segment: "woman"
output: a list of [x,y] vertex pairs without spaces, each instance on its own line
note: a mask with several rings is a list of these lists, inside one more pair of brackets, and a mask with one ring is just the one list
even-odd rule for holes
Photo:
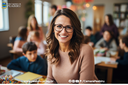
[[50,81],[53,83],[73,83],[74,79],[79,81],[75,82],[74,83],[89,83],[85,81],[88,80],[97,80],[97,77],[95,76],[94,67],[94,57],[92,48],[88,45],[86,44],[82,44],[83,42],[84,37],[81,31],[81,25],[79,20],[74,12],[68,9],[64,8],[65,9],[58,10],[55,14],[51,23],[49,32],[46,39],[48,48],[46,54],[48,57],[48,73],[46,82],[49,83]]
[[22,52],[22,46],[27,40],[27,34],[28,36],[27,28],[22,26],[20,27],[19,27],[18,31],[18,35],[15,40],[14,44],[13,49],[15,52]]
[[116,44],[119,45],[118,37],[119,35],[118,29],[114,23],[113,20],[112,16],[109,14],[108,13],[105,17],[105,23],[102,28],[101,30],[101,34],[103,34],[105,30],[111,30],[109,31],[113,32],[114,36],[115,41],[116,39]]
[[117,51],[117,46],[115,40],[113,39],[113,35],[111,31],[107,30],[105,32],[104,30],[103,37],[103,38],[98,41],[95,46],[95,48],[96,48],[100,49],[99,48],[103,49],[107,52],[106,56],[109,57],[110,57],[110,52],[113,51]]
[[35,16],[33,15],[31,15],[28,20],[28,27],[27,28],[29,32],[32,31],[39,31],[40,35],[40,39],[43,40],[45,40],[45,37],[43,33],[42,27],[39,27]]

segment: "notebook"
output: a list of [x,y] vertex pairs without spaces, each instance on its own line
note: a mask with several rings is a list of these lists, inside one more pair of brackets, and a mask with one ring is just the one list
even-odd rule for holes
[[23,82],[34,82],[43,77],[41,75],[30,72],[27,72],[14,78],[14,80],[15,80]]
[[[12,75],[13,78],[19,75],[23,74],[24,73],[19,71],[13,70],[9,70],[11,71],[8,71],[1,75],[0,76],[1,77],[4,78],[4,76],[8,75],[6,76]],[[2,76],[3,76],[3,77],[2,77]]]

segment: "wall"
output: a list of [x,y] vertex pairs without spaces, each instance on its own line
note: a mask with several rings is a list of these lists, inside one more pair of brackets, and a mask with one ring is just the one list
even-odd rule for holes
[[94,0],[94,2],[90,3],[90,7],[88,9],[87,7],[87,12],[88,16],[86,18],[85,25],[86,26],[84,27],[89,26],[93,27],[93,13],[92,6],[97,5],[104,5],[105,9],[104,14],[104,16],[109,13],[109,14],[113,14],[113,7],[115,3],[123,3],[127,2],[128,4],[128,0]]
[[11,49],[7,47],[7,45],[9,41],[9,36],[17,36],[18,34],[18,27],[21,26],[25,26],[27,21],[25,17],[25,4],[30,0],[8,0],[8,3],[21,3],[21,7],[14,7],[16,8],[12,7],[14,8],[10,7],[9,10],[9,30],[7,31],[0,32],[0,59],[1,59],[11,54],[9,54],[9,49]]
[[61,6],[65,5],[66,5],[66,4],[65,0],[52,0],[52,4],[59,5],[63,5]]
[[[27,19],[25,17],[25,7],[26,3],[30,0],[8,0],[8,3],[21,3],[21,7],[15,8],[17,7],[13,8],[15,7],[11,8],[10,6],[9,11],[9,30],[8,31],[4,31],[0,32],[0,59],[1,59],[10,55],[9,51],[10,49],[11,48],[7,47],[7,45],[9,42],[9,37],[12,36],[17,36],[18,34],[18,28],[21,26],[25,26],[27,22]],[[47,28],[45,27],[43,27],[43,28],[43,29],[45,33]],[[43,0],[41,1],[46,1],[51,2],[51,0]],[[32,0],[33,2],[35,1],[33,0]]]

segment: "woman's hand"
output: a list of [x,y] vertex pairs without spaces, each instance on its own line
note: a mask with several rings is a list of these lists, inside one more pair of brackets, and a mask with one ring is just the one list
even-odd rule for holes
[[106,51],[109,49],[107,48],[100,48]]
[[116,61],[117,59],[121,59],[120,58],[118,55],[117,57],[111,58],[109,59],[112,61]]
[[110,60],[115,62],[116,60],[116,58],[110,58]]

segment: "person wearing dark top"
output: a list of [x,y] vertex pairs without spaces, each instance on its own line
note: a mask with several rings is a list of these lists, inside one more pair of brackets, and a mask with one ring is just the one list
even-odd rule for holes
[[127,75],[128,77],[128,67],[127,69],[128,65],[128,35],[125,36],[120,38],[120,45],[119,43],[121,50],[122,48],[125,52],[125,53],[122,59],[120,58],[122,57],[111,58],[111,62],[112,61],[118,62],[118,67],[115,72],[116,73],[118,74],[120,78],[124,77],[122,78],[127,78],[128,80]]
[[112,15],[108,14],[105,16],[105,22],[102,28],[101,29],[101,34],[102,36],[105,30],[111,30],[109,31],[113,32],[114,38],[116,40],[116,44],[119,45],[118,39],[119,33],[117,26],[114,24],[113,20]]
[[47,75],[47,67],[45,66],[47,66],[44,59],[43,59],[39,56],[37,54],[37,47],[34,42],[27,42],[22,46],[23,54],[25,56],[22,56],[16,59],[11,61],[8,65],[7,68],[10,69],[19,70],[27,72],[29,71],[35,73],[43,75]]
[[90,38],[90,40],[89,45],[94,46],[96,43],[96,39],[94,35],[92,33],[92,28],[89,26],[87,26],[85,30],[86,37],[87,36],[91,37]]

